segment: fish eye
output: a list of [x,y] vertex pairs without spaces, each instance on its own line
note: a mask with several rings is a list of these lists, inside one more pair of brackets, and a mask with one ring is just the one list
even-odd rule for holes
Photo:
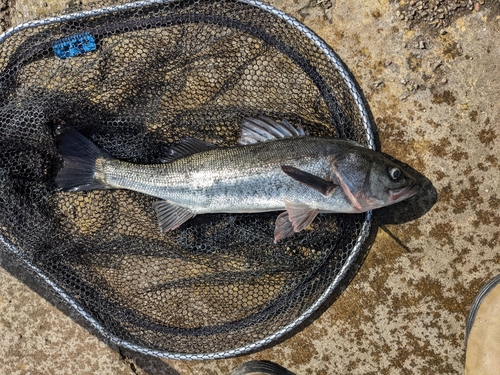
[[400,168],[394,167],[389,167],[388,172],[389,175],[391,179],[395,181],[399,179],[401,177],[402,173]]

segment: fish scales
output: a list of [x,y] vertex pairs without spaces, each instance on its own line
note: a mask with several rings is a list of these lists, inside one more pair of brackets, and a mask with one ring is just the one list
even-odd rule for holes
[[216,148],[187,156],[169,163],[148,165],[133,164],[114,159],[103,160],[102,170],[103,174],[102,179],[109,187],[135,190],[189,208],[198,214],[210,212],[258,212],[284,210],[284,197],[299,202],[307,203],[313,207],[326,209],[333,204],[338,209],[339,204],[350,204],[339,194],[338,200],[327,199],[321,193],[297,182],[282,172],[281,167],[287,164],[324,178],[328,178],[330,168],[329,161],[333,155],[352,145],[344,141],[311,137],[305,138],[290,138],[244,146],[225,148]]

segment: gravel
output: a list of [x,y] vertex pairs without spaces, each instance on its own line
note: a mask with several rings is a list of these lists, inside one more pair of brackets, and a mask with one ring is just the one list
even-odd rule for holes
[[457,18],[468,13],[489,10],[496,14],[500,14],[500,1],[498,0],[411,0],[405,0],[397,7],[396,15],[400,20],[404,20],[408,29],[412,29],[418,25],[420,28],[439,31],[442,35],[447,32],[443,29],[448,26]]

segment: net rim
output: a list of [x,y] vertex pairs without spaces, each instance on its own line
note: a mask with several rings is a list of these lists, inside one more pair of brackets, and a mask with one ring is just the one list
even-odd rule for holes
[[[134,351],[163,358],[183,360],[223,359],[252,352],[277,340],[297,327],[309,317],[324,303],[337,287],[351,268],[358,256],[366,239],[369,235],[371,227],[372,211],[367,211],[356,244],[341,269],[332,282],[316,301],[305,312],[292,322],[276,332],[258,341],[237,348],[210,353],[181,353],[151,349],[124,340],[110,333],[55,282],[49,278],[0,233],[0,242],[19,259],[23,262],[25,266],[43,280],[61,298],[79,314],[101,335],[115,345]],[[310,29],[293,17],[270,5],[257,0],[235,0],[238,2],[252,6],[272,14],[292,26],[313,42],[328,58],[345,81],[357,105],[366,135],[369,149],[375,150],[374,125],[371,120],[361,94],[356,83],[344,64],[332,49],[318,36]],[[66,14],[25,22],[7,30],[0,35],[0,45],[7,38],[18,32],[31,28],[62,22],[79,19],[158,4],[172,3],[177,0],[144,0],[135,2]],[[0,265],[3,263],[0,250]]]

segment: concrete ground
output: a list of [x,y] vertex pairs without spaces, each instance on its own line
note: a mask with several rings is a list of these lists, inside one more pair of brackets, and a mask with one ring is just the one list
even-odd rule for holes
[[[499,125],[500,115],[500,5],[499,1],[415,0],[272,0],[271,4],[302,21],[328,43],[349,67],[366,95],[378,127],[382,150],[409,164],[431,180],[439,194],[438,201],[428,213],[416,220],[403,224],[385,226],[392,235],[381,229],[360,270],[343,294],[315,321],[293,337],[269,349],[235,359],[191,362],[163,360],[114,351],[5,271],[0,268],[0,374],[226,374],[240,363],[252,359],[267,359],[281,364],[297,374],[454,374],[464,372],[464,327],[469,305],[483,283],[500,272],[500,155]],[[31,0],[0,1],[0,25],[13,25],[64,8],[68,3],[61,0],[48,0],[44,3]]]

